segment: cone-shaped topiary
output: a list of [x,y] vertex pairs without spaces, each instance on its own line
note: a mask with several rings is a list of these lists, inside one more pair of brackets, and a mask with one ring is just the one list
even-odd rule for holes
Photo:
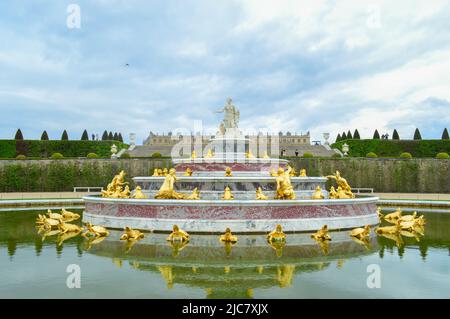
[[397,140],[401,139],[399,137],[399,135],[396,129],[394,129],[392,137],[393,140]]
[[68,140],[69,139],[68,136],[67,132],[68,131],[64,130],[61,137],[61,140]]
[[347,139],[353,139],[352,135],[350,131],[350,129],[347,133]]
[[360,139],[360,135],[357,129],[355,129],[355,131],[353,135],[353,139],[358,139],[359,140]]
[[19,129],[16,131],[15,138],[13,139],[18,140],[23,140],[23,135],[20,129]]
[[342,140],[346,140],[347,138],[347,136],[345,132],[343,132],[342,136]]
[[123,144],[123,139],[121,133],[119,133],[118,137],[118,141],[122,142]]
[[86,129],[85,129],[82,134],[81,139],[82,140],[87,141],[85,140],[89,140],[88,134]]
[[45,141],[49,140],[49,138],[47,132],[44,130],[41,136],[41,140],[47,140]]
[[442,140],[449,140],[449,134],[447,128],[445,128],[442,134]]
[[413,139],[416,140],[422,140],[422,138],[420,132],[418,128],[415,129],[417,130],[415,130]]
[[338,142],[342,139],[340,134],[338,132],[337,138],[336,136],[336,141],[334,142]]
[[113,135],[111,131],[110,131],[108,135],[108,140],[113,140]]
[[378,130],[375,130],[373,137],[373,139],[380,139],[380,136]]
[[108,132],[105,130],[103,133],[102,137],[102,141],[104,141],[108,140]]
[[118,135],[116,131],[113,136],[113,140],[117,141],[118,139]]

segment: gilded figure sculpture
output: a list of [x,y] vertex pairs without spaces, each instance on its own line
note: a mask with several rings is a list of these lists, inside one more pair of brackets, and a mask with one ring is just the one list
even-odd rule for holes
[[286,236],[284,233],[280,224],[277,224],[275,230],[274,230],[267,235],[267,239],[269,243],[278,242],[285,242],[286,240]]
[[232,195],[231,189],[227,186],[224,191],[224,195],[220,198],[223,200],[233,200],[234,198],[233,193]]
[[228,243],[236,243],[237,241],[237,236],[233,235],[232,236],[231,229],[226,227],[225,234],[221,235],[219,239],[221,242]]
[[396,224],[398,220],[402,217],[402,212],[400,208],[398,208],[392,213],[386,214],[383,219],[390,223],[395,224]]
[[189,168],[186,168],[186,170],[184,174],[184,176],[192,176],[193,170],[192,172],[191,168],[187,167]]
[[74,232],[81,232],[83,229],[84,228],[77,225],[63,222],[60,222],[58,226],[59,229],[61,233]]
[[205,157],[206,158],[213,158],[214,156],[214,154],[212,150],[210,149],[209,148]]
[[79,219],[80,217],[80,215],[79,214],[68,211],[64,208],[62,208],[61,212],[62,218],[63,216],[63,221],[68,222],[74,221]]
[[195,187],[192,193],[192,194],[189,195],[185,195],[184,199],[193,200],[199,200],[200,198],[200,192],[197,187]]
[[398,220],[397,220],[394,226],[389,226],[379,227],[375,228],[376,235],[377,234],[397,234],[401,231],[402,227],[401,226],[401,222]]
[[144,234],[138,230],[135,230],[130,227],[126,226],[124,230],[124,234],[121,235],[120,240],[139,240],[143,238],[144,238]]
[[[102,190],[102,197],[111,198],[127,198],[127,192],[129,192],[128,182],[124,182],[125,173],[122,169],[118,175],[115,175],[111,182],[107,185],[107,189],[106,190]],[[129,193],[128,196],[129,198]]]
[[266,200],[269,198],[265,195],[264,195],[261,187],[258,187],[256,190],[256,199],[259,200]]
[[250,149],[248,150],[250,151],[246,152],[246,158],[251,159],[255,158],[255,157]]
[[133,198],[138,199],[146,199],[147,197],[142,191],[142,190],[140,186],[136,186],[136,187],[133,193],[134,193]]
[[[338,186],[338,194],[339,192],[339,187],[341,188],[341,192],[344,196],[345,193],[345,198],[355,198],[355,195],[352,193],[350,185],[347,183],[346,179],[341,176],[339,171],[336,171],[334,175],[330,175],[326,176],[327,178],[335,180]],[[339,198],[344,198],[340,196]]]
[[317,241],[326,241],[331,240],[331,237],[328,232],[328,228],[327,225],[324,225],[322,228],[315,233],[311,235],[311,238],[315,239]]
[[173,230],[166,240],[168,241],[175,242],[182,242],[189,241],[190,237],[188,233],[179,228],[178,225],[173,225]]
[[338,198],[338,194],[333,185],[332,187],[331,185],[329,193],[329,198],[332,199],[336,199]]
[[226,167],[225,173],[225,177],[232,177],[233,175],[232,176],[232,171],[230,167]]
[[169,172],[168,168],[164,168],[162,172],[162,174],[163,176],[167,176]]
[[270,176],[275,177],[279,176],[278,175],[278,173],[274,170],[276,169],[272,168],[269,173],[270,173]]
[[352,229],[349,233],[351,237],[355,237],[359,239],[362,239],[369,236],[370,234],[370,225],[365,225],[365,227],[363,228],[358,228]]
[[179,193],[174,190],[174,185],[177,179],[177,178],[175,174],[176,172],[174,168],[171,168],[168,172],[168,173],[165,177],[164,181],[158,192],[155,196],[155,199],[182,199],[184,198],[183,194]]
[[299,177],[307,177],[306,170],[307,169],[301,169],[299,175]]
[[312,195],[312,199],[323,199],[325,198],[322,192],[322,190],[320,186],[317,186],[315,190]]
[[197,157],[195,149],[193,152],[192,150],[191,157],[192,159],[196,159]]
[[276,193],[275,199],[285,199],[292,200],[296,198],[296,197],[290,178],[291,167],[288,167],[286,171],[282,170],[284,169],[280,167],[278,169],[278,175],[276,179],[277,188]]
[[158,177],[159,175],[158,170],[156,167],[153,172],[153,176],[152,174],[153,177]]

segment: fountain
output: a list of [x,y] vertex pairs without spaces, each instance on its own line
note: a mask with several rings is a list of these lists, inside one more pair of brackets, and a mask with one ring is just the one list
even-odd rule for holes
[[[281,224],[285,232],[311,231],[319,229],[325,224],[331,229],[344,229],[377,224],[379,220],[376,210],[377,197],[354,196],[347,182],[339,173],[325,177],[308,177],[303,170],[299,176],[295,176],[286,159],[271,158],[265,153],[261,156],[254,156],[247,139],[238,128],[239,112],[230,99],[220,112],[225,114],[217,135],[211,139],[204,156],[197,157],[196,151],[189,158],[181,157],[173,159],[174,168],[161,176],[156,172],[154,176],[134,177],[133,180],[138,187],[131,195],[127,185],[123,184],[123,173],[116,176],[102,197],[84,196],[85,210],[82,221],[114,228],[123,228],[127,226],[138,229],[156,231],[170,231],[175,223],[188,232],[203,232],[210,233],[223,232],[228,226],[235,233],[265,233],[274,229],[277,224]],[[338,187],[328,192],[324,190],[328,178],[334,179]]]

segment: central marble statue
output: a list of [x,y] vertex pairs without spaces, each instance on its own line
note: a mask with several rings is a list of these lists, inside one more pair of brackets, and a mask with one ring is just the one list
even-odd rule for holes
[[223,134],[221,135],[225,134],[226,129],[233,128],[237,128],[238,126],[240,114],[239,110],[233,105],[231,97],[227,97],[227,104],[215,113],[224,113],[224,118],[221,123],[220,126],[220,132]]

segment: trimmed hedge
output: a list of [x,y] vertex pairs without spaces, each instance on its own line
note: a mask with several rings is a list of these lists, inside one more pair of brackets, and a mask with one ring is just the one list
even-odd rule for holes
[[89,141],[67,140],[68,141],[53,140],[0,140],[0,158],[14,158],[20,154],[24,155],[29,158],[32,157],[37,158],[41,157],[46,158],[50,156],[54,153],[61,153],[65,157],[84,157],[89,153],[95,153],[99,155],[99,157],[111,157],[110,148],[115,143],[119,150],[123,148],[128,148],[128,145],[117,141]]
[[309,152],[305,152],[302,156],[304,158],[312,158],[315,156],[313,154]]
[[369,158],[377,158],[378,157],[377,154],[373,152],[370,152],[366,154],[366,157]]
[[437,153],[442,152],[450,153],[450,140],[380,140],[366,139],[364,140],[352,140],[342,141],[332,144],[333,149],[334,148],[342,149],[342,145],[346,142],[349,146],[349,150],[348,155],[352,157],[364,157],[367,153],[372,152],[376,153],[380,157],[397,157],[402,153],[407,152],[416,158],[422,158],[426,157],[435,158]]
[[438,159],[450,159],[450,155],[449,154],[444,152],[441,152],[437,154],[436,157]]
[[403,152],[399,157],[403,159],[411,159],[412,157],[412,155],[408,152]]

